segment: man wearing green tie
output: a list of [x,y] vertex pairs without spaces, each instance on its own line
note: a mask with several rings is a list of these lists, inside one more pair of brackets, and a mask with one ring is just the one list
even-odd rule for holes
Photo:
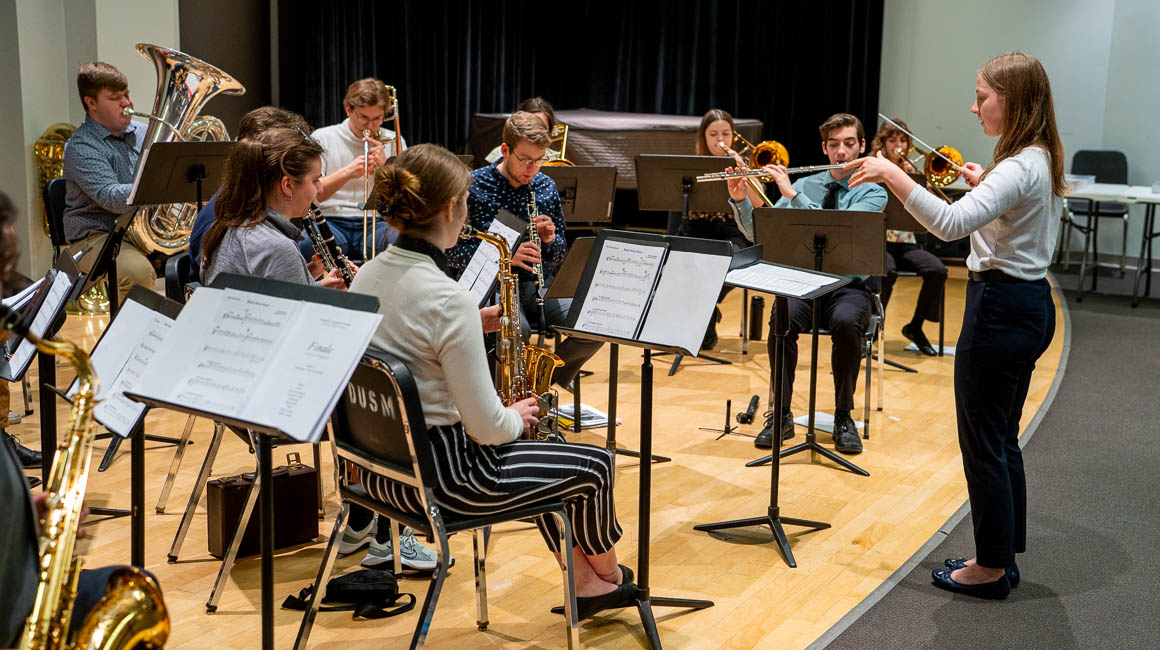
[[[867,285],[868,276],[851,276],[853,281],[844,287],[817,299],[820,326],[831,331],[832,345],[831,362],[835,388],[834,436],[835,448],[840,453],[855,454],[862,452],[862,444],[850,414],[860,366],[861,341],[871,310],[872,297]],[[879,185],[868,183],[852,189],[848,186],[849,171],[838,168],[803,177],[792,183],[784,167],[769,165],[764,168],[783,194],[773,207],[778,208],[851,210],[856,211],[882,211],[887,203],[887,191]],[[822,150],[832,164],[844,164],[857,158],[866,150],[862,121],[850,114],[837,112],[819,126]],[[784,410],[781,440],[794,436],[790,405],[798,353],[797,337],[801,332],[810,332],[812,325],[811,302],[789,298],[789,330],[786,341],[782,381],[782,402]],[[752,213],[743,178],[729,180],[730,203],[735,212],[738,225],[748,237],[753,238]],[[756,447],[765,449],[773,447],[773,423],[776,415],[772,409],[765,413],[765,426],[755,440]],[[774,357],[774,336],[768,339],[770,358]],[[772,332],[774,313],[771,309],[770,326]]]

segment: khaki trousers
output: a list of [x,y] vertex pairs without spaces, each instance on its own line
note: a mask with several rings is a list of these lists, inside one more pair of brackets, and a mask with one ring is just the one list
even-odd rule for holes
[[[157,274],[143,250],[127,235],[122,242],[116,262],[119,297],[122,301],[133,285],[140,285],[153,291]],[[90,232],[87,236],[68,245],[74,251],[85,251],[78,263],[80,270],[86,273],[91,269],[108,235],[104,232]]]

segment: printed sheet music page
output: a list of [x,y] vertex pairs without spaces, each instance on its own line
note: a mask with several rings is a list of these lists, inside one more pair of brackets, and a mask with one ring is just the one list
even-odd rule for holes
[[730,263],[730,256],[716,255],[674,250],[669,252],[640,336],[640,341],[679,347],[696,355],[704,338],[706,328],[712,315]]
[[[105,332],[92,355],[93,368],[100,385],[97,395],[98,402],[93,411],[95,419],[111,431],[122,437],[128,437],[132,432],[132,428],[145,409],[146,405],[128,399],[124,393],[134,389],[166,339],[174,323],[172,319],[133,300],[127,300]],[[70,397],[76,393],[75,381],[69,392]]]
[[228,289],[203,288],[194,293],[150,370],[140,381],[140,395],[277,429],[302,442],[316,442],[330,413],[380,321],[382,315]]
[[732,285],[789,297],[802,297],[820,288],[839,281],[840,279],[799,269],[759,262],[749,266],[732,270],[726,277],[726,282]]
[[603,243],[592,280],[579,315],[574,323],[577,330],[623,338],[635,338],[656,282],[659,270],[668,245],[636,243],[608,238]]
[[[482,305],[490,296],[490,290],[497,277],[499,269],[499,250],[490,243],[480,240],[479,245],[459,279],[459,285],[475,295],[477,304]],[[505,238],[514,255],[514,248],[522,233],[504,224],[500,219],[496,217],[487,231]]]
[[[38,337],[43,337],[73,287],[73,280],[64,272],[56,273],[48,292],[30,327],[30,332]],[[25,338],[21,340],[15,351],[7,358],[13,382],[23,375],[36,352],[36,346]]]

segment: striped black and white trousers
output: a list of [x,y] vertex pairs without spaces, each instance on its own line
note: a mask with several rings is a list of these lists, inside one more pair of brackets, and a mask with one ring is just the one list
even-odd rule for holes
[[[616,517],[613,490],[613,461],[608,450],[584,444],[519,440],[496,446],[479,444],[469,437],[460,423],[431,427],[428,433],[436,468],[435,501],[441,510],[463,516],[483,516],[520,508],[545,500],[563,499],[573,530],[575,543],[588,556],[610,551],[623,533]],[[369,495],[404,511],[422,513],[421,502],[415,489],[363,471],[363,483]],[[536,518],[538,528],[552,552],[561,552],[562,531],[551,514]]]

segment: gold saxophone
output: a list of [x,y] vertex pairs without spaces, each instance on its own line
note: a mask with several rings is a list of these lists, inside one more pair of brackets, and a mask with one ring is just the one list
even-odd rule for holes
[[42,339],[28,332],[18,313],[5,306],[0,309],[0,326],[28,339],[40,352],[67,358],[75,368],[78,383],[71,413],[68,440],[57,449],[45,488],[47,496],[40,522],[38,585],[32,611],[27,620],[19,645],[23,649],[99,648],[106,650],[138,647],[161,648],[168,638],[170,627],[169,618],[157,584],[139,569],[128,567],[113,573],[106,594],[86,617],[70,645],[68,632],[82,561],[74,553],[91,459],[93,438],[93,411],[98,384],[88,354],[68,341]]
[[501,306],[500,329],[497,344],[497,388],[502,401],[507,406],[529,397],[537,397],[540,407],[540,422],[532,432],[532,438],[538,440],[561,439],[556,418],[549,415],[556,402],[556,396],[551,390],[551,381],[555,368],[565,365],[562,359],[551,351],[539,347],[523,344],[520,329],[520,308],[518,278],[511,268],[512,255],[506,240],[500,236],[476,229],[465,222],[460,235],[464,239],[477,238],[497,247],[500,256],[498,277],[500,286]]

